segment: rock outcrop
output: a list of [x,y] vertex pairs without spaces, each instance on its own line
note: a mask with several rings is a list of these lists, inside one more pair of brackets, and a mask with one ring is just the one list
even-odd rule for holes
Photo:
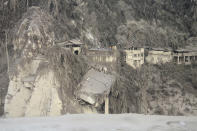
[[9,69],[9,77],[10,81],[6,97],[4,110],[6,118],[7,117],[38,116],[54,116],[63,114],[68,113],[77,113],[92,112],[86,107],[80,106],[74,98],[73,92],[86,70],[85,63],[81,61],[78,57],[74,56],[71,51],[63,49],[59,47],[54,44],[54,33],[53,20],[51,16],[44,12],[38,7],[32,7],[23,18],[21,24],[19,23],[18,29],[16,26],[15,31],[16,35],[13,41],[14,47],[14,58]]
[[[45,55],[48,48],[54,47],[54,33],[51,29],[53,28],[52,24],[53,20],[49,15],[43,12],[37,7],[32,7],[22,20],[21,24],[19,23],[18,27],[15,28],[15,38],[13,41],[15,54],[14,55],[14,59],[9,69],[9,75],[10,81],[6,98],[4,110],[7,117],[34,116],[59,115],[61,114],[62,107],[62,103],[59,97],[58,88],[60,88],[60,85],[57,80],[53,71],[49,67],[49,62]],[[41,73],[45,70],[44,74]]]
[[[17,65],[17,69],[18,73],[11,78],[10,79],[9,88],[8,86],[8,91],[5,102],[5,115],[8,117],[34,116],[43,116],[60,115],[62,110],[62,102],[59,97],[58,90],[60,87],[60,85],[55,76],[54,72],[45,66],[43,65],[45,65],[49,64],[47,62],[43,62],[43,60],[32,60],[28,63],[26,63],[22,65]],[[42,72],[38,71],[41,67],[42,65],[46,73],[42,74]]]

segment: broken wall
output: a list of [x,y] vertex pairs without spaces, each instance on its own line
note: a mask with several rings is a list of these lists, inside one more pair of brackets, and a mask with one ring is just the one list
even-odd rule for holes
[[171,62],[173,60],[173,56],[171,51],[166,51],[168,52],[162,51],[157,51],[151,50],[153,51],[149,51],[148,54],[148,55],[145,59],[147,63],[154,64],[163,64],[169,62]]
[[115,69],[116,68],[116,64],[118,60],[118,55],[117,51],[104,49],[103,50],[101,49],[97,49],[93,50],[88,50],[86,53],[86,55],[90,63],[90,64],[95,65],[99,65],[103,67],[105,67],[109,70]]

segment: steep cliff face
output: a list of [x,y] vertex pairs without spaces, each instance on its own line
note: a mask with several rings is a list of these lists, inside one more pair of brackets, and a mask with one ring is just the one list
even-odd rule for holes
[[[49,30],[53,28],[52,25],[53,19],[46,13],[42,12],[39,8],[35,7],[35,8],[30,9],[29,13],[25,15],[20,24],[18,24],[18,28],[15,28],[14,33],[14,37],[13,41],[14,47],[14,58],[11,62],[9,68],[8,67],[10,81],[8,89],[8,92],[6,96],[5,105],[4,109],[6,116],[12,116],[16,117],[25,116],[36,116],[49,115],[51,114],[56,115],[61,114],[62,107],[61,106],[61,102],[59,98],[57,90],[60,86],[54,76],[54,72],[48,68],[48,62],[44,55],[47,49],[52,47],[54,43],[54,32]],[[37,71],[42,67],[48,72],[43,75],[39,74],[42,72]],[[55,102],[57,105],[56,111],[52,111],[52,107]]]
[[32,7],[24,16],[20,23],[18,25],[19,28],[15,28],[14,33],[15,35],[13,40],[14,48],[14,58],[11,62],[9,68],[9,76],[10,80],[6,97],[5,102],[4,110],[6,117],[36,116],[50,116],[59,115],[67,113],[78,113],[91,112],[91,109],[87,109],[89,108],[80,106],[74,98],[74,90],[85,72],[87,67],[85,63],[78,57],[74,56],[69,50],[62,49],[56,46],[54,42],[54,35],[53,18],[49,14],[44,12],[38,7]]
[[48,62],[44,63],[43,60],[39,60],[39,57],[38,60],[32,60],[28,63],[20,63],[15,66],[17,67],[16,71],[18,71],[17,75],[10,76],[10,81],[8,89],[8,92],[6,96],[4,109],[6,117],[14,117],[31,116],[35,116],[60,115],[61,113],[62,107],[62,103],[60,99],[58,93],[58,89],[61,87],[55,77],[54,72],[48,68],[47,67],[47,66],[44,67],[47,72],[45,74],[41,74],[41,72],[38,72],[38,68],[42,65],[47,63]]

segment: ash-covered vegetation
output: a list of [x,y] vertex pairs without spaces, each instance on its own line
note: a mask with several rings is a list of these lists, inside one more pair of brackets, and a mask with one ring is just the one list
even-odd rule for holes
[[[118,43],[123,44],[128,43],[132,41],[136,44],[138,44],[138,40],[144,39],[143,43],[139,43],[142,45],[167,46],[173,46],[174,43],[179,46],[183,46],[188,39],[197,35],[196,23],[197,15],[196,1],[192,0],[168,0],[166,1],[150,0],[97,0],[93,1],[89,0],[66,0],[62,1],[52,0],[34,0],[36,1],[28,0],[2,0],[1,5],[1,23],[0,25],[2,29],[7,29],[13,27],[15,24],[22,16],[31,6],[38,6],[49,13],[54,16],[58,23],[62,23],[60,27],[67,30],[62,30],[60,34],[65,35],[66,33],[69,37],[75,37],[80,36],[86,38],[84,32],[91,33],[96,40],[95,41],[99,42],[104,46]],[[131,29],[134,27],[129,23],[135,23],[135,29]],[[124,37],[124,40],[121,41],[118,36]],[[166,38],[161,37],[167,35]],[[150,33],[153,36],[149,36]],[[60,35],[58,39],[61,39]],[[74,24],[72,23],[74,20]],[[129,30],[133,32],[127,31]]]
[[[43,12],[48,12],[54,20],[50,21],[53,25],[52,29],[54,33],[54,37],[57,42],[68,40],[75,38],[79,38],[90,47],[107,47],[110,45],[116,45],[120,48],[130,45],[140,46],[163,47],[168,47],[177,48],[192,44],[196,44],[195,38],[197,37],[197,0],[1,0],[0,5],[0,86],[1,98],[4,99],[8,84],[7,66],[6,47],[11,59],[14,54],[13,48],[15,31],[23,18],[28,18],[31,12],[26,14],[27,10],[31,10],[31,6],[39,6]],[[197,81],[197,72],[196,66],[178,66],[169,64],[158,66],[144,65],[141,69],[136,71],[129,67],[117,65],[117,80],[116,85],[112,90],[110,103],[114,106],[111,106],[111,112],[115,113],[132,112],[152,114],[181,115],[195,114],[192,108],[187,108],[195,104],[191,102],[189,96],[195,100],[197,96],[195,96]],[[73,67],[69,66],[70,71],[80,75],[66,74],[73,79],[77,84],[80,80],[80,77],[85,73],[86,69],[83,58],[79,60],[74,57],[69,57],[69,54],[62,54],[68,61],[65,62],[57,61],[57,59],[62,59],[61,52],[53,50],[47,54],[51,60],[52,64],[58,64],[53,67],[57,70],[57,76],[60,78],[66,77],[60,72],[67,67],[67,64],[74,65]],[[179,103],[173,107],[169,107],[178,101],[186,105],[179,105]],[[171,101],[167,98],[173,98],[172,103],[164,103]],[[175,99],[176,97],[185,98],[185,100]],[[60,79],[63,84],[66,84],[64,79]],[[75,68],[82,69],[84,70],[75,70]],[[72,87],[77,85],[66,85]],[[58,57],[50,57],[56,55]],[[163,105],[159,104],[163,101]],[[52,51],[56,52],[53,55]],[[75,65],[75,62],[80,63]],[[171,105],[166,107],[164,105]],[[6,38],[6,33],[8,37]]]
[[115,85],[112,90],[110,101],[111,106],[110,109],[112,113],[127,113],[131,112],[147,114],[178,115],[186,115],[197,114],[196,110],[197,106],[197,97],[196,93],[197,93],[196,87],[197,77],[197,66],[195,65],[188,66],[180,65],[174,65],[172,62],[167,64],[159,65],[150,65],[146,64],[139,70],[134,70],[128,66],[123,66],[119,68],[119,76],[117,76],[117,80]]

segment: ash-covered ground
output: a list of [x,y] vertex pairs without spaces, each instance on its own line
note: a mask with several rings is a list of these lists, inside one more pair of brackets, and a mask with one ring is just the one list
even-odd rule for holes
[[[88,47],[107,47],[111,45],[116,45],[120,48],[131,45],[138,46],[165,47],[170,47],[174,49],[180,47],[184,47],[188,45],[197,45],[197,30],[196,26],[197,12],[197,2],[194,0],[168,0],[164,1],[150,0],[58,0],[1,0],[0,5],[0,81],[1,106],[0,111],[3,115],[4,100],[7,93],[9,82],[9,75],[8,68],[7,53],[9,54],[9,61],[11,66],[19,59],[26,55],[22,54],[24,47],[30,47],[29,50],[34,55],[42,54],[46,56],[60,83],[68,87],[68,91],[72,98],[74,87],[80,80],[87,70],[86,62],[85,58],[77,58],[69,53],[62,53],[65,58],[65,62],[58,61],[61,57],[61,52],[58,48],[50,49],[50,45],[53,44],[50,40],[52,39],[57,42],[78,38],[82,40]],[[197,101],[196,90],[197,80],[197,69],[196,65],[186,66],[180,65],[180,66],[169,64],[165,65],[155,66],[145,64],[140,70],[134,70],[126,65],[122,67],[121,63],[117,63],[115,71],[117,76],[117,81],[110,95],[110,113],[128,113],[132,112],[137,113],[170,115],[197,115]],[[40,26],[35,28],[42,34],[34,34],[42,37],[29,37],[27,32],[30,24],[32,27],[32,32],[37,32],[33,26]],[[34,48],[33,43],[40,43],[44,43],[42,49]],[[65,90],[61,88],[62,96],[65,96]],[[42,15],[33,13],[33,12],[40,11]],[[72,110],[72,108],[63,111],[62,113]],[[65,70],[71,72],[62,73]],[[64,77],[70,77],[66,79],[61,79]],[[32,6],[39,9],[32,9]],[[6,54],[6,48],[9,49]],[[29,59],[24,62],[28,63]],[[37,22],[41,19],[41,23]],[[30,41],[28,46],[28,40]]]

